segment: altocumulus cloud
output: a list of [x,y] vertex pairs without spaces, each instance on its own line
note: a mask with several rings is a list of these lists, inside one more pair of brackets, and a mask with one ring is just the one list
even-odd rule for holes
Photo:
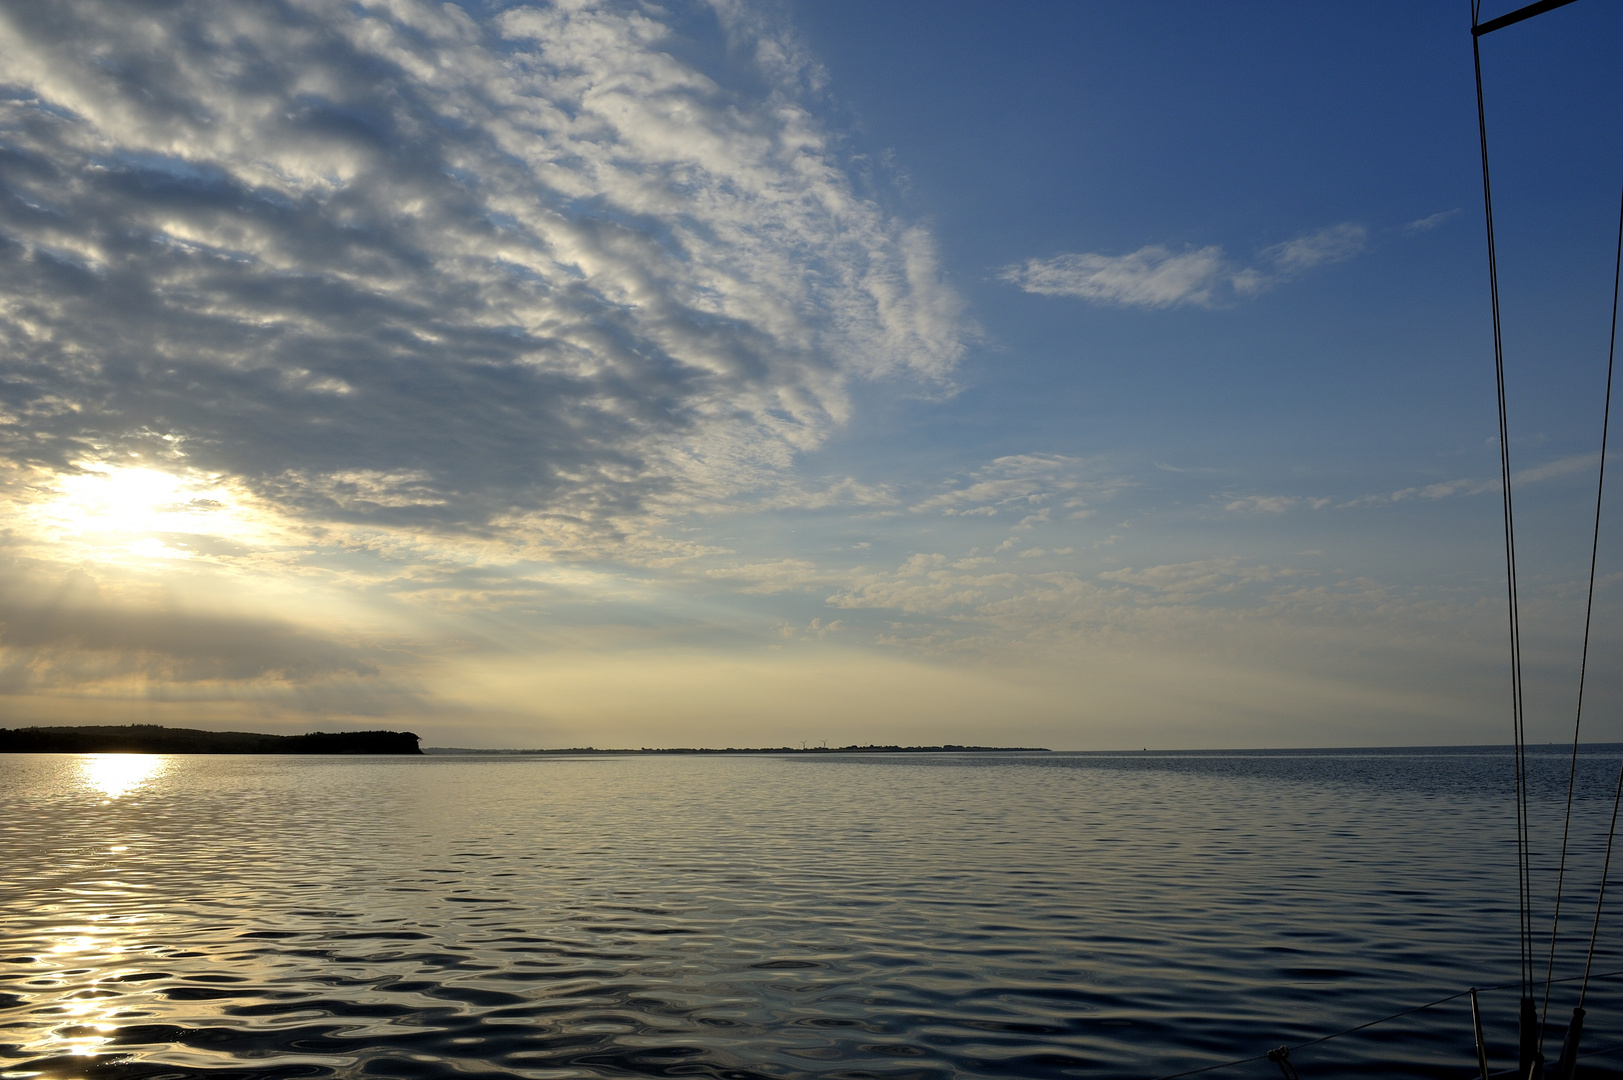
[[[753,486],[847,419],[849,380],[899,375],[947,386],[966,332],[956,294],[939,279],[931,239],[858,194],[804,99],[814,78],[784,30],[725,5],[683,11],[681,33],[653,6],[609,2],[509,8],[480,22],[449,3],[30,2],[0,2],[0,449],[13,465],[62,472],[139,455],[203,474],[231,477],[280,510],[315,521],[389,523],[458,534],[508,528],[543,537],[552,527],[613,533],[652,506],[687,506]],[[729,53],[731,78],[682,57]],[[683,33],[709,34],[728,48],[695,47]]]
[[1149,308],[1162,308],[1185,305],[1208,306],[1255,294],[1311,269],[1352,258],[1364,250],[1369,233],[1363,225],[1345,223],[1320,229],[1260,251],[1256,265],[1244,265],[1231,260],[1218,245],[1178,252],[1155,244],[1121,256],[1096,253],[1062,254],[1004,268],[999,276],[1030,294],[1077,297],[1100,304]]

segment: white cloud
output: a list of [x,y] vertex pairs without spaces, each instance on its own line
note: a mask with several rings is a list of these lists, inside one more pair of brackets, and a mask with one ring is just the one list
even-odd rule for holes
[[1447,222],[1460,213],[1460,208],[1448,209],[1408,223],[1401,227],[1401,231],[1406,234],[1411,235],[1431,230]]
[[1261,254],[1280,273],[1291,276],[1315,267],[1347,260],[1362,252],[1367,244],[1367,229],[1361,225],[1345,223],[1318,230],[1264,250]]
[[[1568,456],[1515,472],[1512,477],[1513,490],[1515,484],[1537,482],[1569,476],[1597,468],[1600,456],[1598,452]],[[1499,485],[1495,482],[1490,490],[1497,490]]]
[[1148,246],[1128,254],[1116,256],[1092,253],[1059,255],[1048,259],[1030,259],[1022,266],[1007,267],[1000,276],[1029,293],[1050,296],[1072,296],[1104,304],[1156,308],[1186,304],[1203,305],[1211,304],[1215,291],[1235,276],[1219,247],[1211,246],[1177,253],[1163,246]]
[[1350,222],[1321,228],[1259,252],[1268,269],[1242,265],[1230,259],[1218,245],[1178,252],[1155,244],[1121,256],[1095,253],[1064,254],[1045,259],[1033,258],[1002,270],[1000,277],[1027,292],[1046,296],[1071,296],[1102,304],[1155,309],[1186,305],[1208,307],[1257,294],[1313,268],[1350,259],[1363,251],[1367,243],[1367,228]]

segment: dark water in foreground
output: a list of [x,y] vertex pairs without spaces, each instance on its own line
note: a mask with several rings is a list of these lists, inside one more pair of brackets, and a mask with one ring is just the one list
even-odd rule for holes
[[[590,759],[0,756],[0,1077],[1155,1077],[1314,1037],[1465,988],[1517,978],[1510,760],[1506,752],[1405,751],[1040,757],[909,756]],[[1475,1070],[1464,1000],[1295,1054],[1303,1078],[1362,1075],[1466,1077]],[[1580,969],[1618,749],[1587,752],[1581,763],[1570,941],[1564,938],[1557,976]],[[1547,853],[1557,840],[1566,760],[1535,755],[1535,842]],[[1588,1049],[1623,1044],[1623,978],[1591,988]],[[1497,1067],[1511,1064],[1515,990],[1483,996]],[[1623,887],[1603,926],[1597,971],[1623,970]],[[1587,1059],[1592,1074],[1615,1074],[1621,1051]],[[1550,1015],[1565,1022],[1574,991],[1559,986]],[[1277,1077],[1265,1061],[1213,1075]],[[1539,896],[1549,896],[1554,856],[1539,857]]]

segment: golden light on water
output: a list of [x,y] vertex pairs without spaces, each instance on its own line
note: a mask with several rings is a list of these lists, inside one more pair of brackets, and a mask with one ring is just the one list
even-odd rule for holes
[[108,799],[117,799],[137,789],[162,772],[165,766],[165,758],[158,754],[86,754],[80,761],[81,776],[85,783]]
[[97,943],[95,938],[86,936],[65,938],[52,948],[52,953],[76,953],[86,951],[94,947]]
[[[60,1002],[56,1010],[61,1021],[42,1033],[42,1038],[29,1048],[39,1054],[93,1058],[109,1042],[119,1027],[113,1013],[128,1010],[131,1004],[126,994],[102,991],[101,984],[108,965],[117,963],[125,948],[107,936],[91,933],[63,937],[50,951],[58,964],[58,971],[91,967],[103,969],[103,973],[89,980],[80,994]],[[105,928],[92,926],[83,928],[94,931]]]
[[[24,1045],[30,1053],[44,1057],[96,1059],[106,1050],[121,1026],[120,1018],[140,1015],[142,992],[123,985],[121,976],[132,973],[127,963],[135,947],[130,936],[131,920],[97,913],[59,928],[53,944],[40,956],[50,968],[34,985],[56,984],[60,997],[51,1010],[56,1019],[38,1030],[38,1038]],[[77,780],[107,804],[138,792],[166,771],[170,759],[156,754],[102,753],[77,755]],[[114,842],[105,846],[106,855],[63,865],[71,874],[64,886],[70,895],[82,896],[89,887],[101,898],[127,892],[119,859],[130,851],[130,843]],[[0,1077],[23,1074],[0,1072]]]

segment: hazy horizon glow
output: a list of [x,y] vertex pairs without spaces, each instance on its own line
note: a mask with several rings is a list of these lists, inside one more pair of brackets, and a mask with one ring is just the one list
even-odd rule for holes
[[[411,728],[433,746],[659,746],[957,742],[1083,748],[1506,742],[1495,453],[1468,38],[1450,17],[1386,5],[1387,35],[1283,4],[1164,25],[1158,14],[914,4],[360,3],[0,3],[0,693],[8,723],[159,723],[220,729]],[[1594,51],[1620,28],[1616,11],[1575,4],[1487,51],[1504,180],[1504,240],[1535,738],[1559,737],[1569,719],[1599,415],[1619,155],[1617,75]],[[1622,545],[1605,547],[1595,649],[1615,656]],[[1618,738],[1616,664],[1592,681],[1596,738]]]

